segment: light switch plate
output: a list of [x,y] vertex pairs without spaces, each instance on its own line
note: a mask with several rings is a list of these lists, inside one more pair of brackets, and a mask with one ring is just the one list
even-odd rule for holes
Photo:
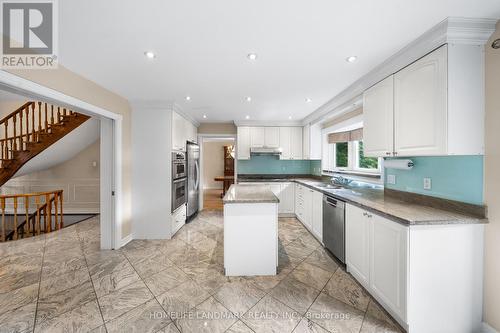
[[392,185],[396,184],[396,176],[394,175],[388,174],[387,177],[387,183],[390,184],[394,184]]
[[424,190],[431,190],[432,186],[432,183],[431,178],[424,178],[423,183]]

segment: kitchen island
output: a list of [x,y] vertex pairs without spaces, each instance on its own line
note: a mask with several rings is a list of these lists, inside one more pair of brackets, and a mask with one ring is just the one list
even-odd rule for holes
[[243,276],[276,275],[278,263],[278,210],[279,198],[265,186],[256,186],[240,184],[235,184],[230,187],[223,199],[224,209],[224,266],[226,276]]

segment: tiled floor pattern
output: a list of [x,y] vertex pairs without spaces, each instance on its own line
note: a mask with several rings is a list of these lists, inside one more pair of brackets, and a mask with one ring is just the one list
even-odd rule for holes
[[280,255],[278,276],[267,277],[228,278],[223,275],[223,224],[221,211],[204,211],[191,223],[184,226],[172,240],[133,241],[118,251],[99,251],[99,221],[97,217],[45,236],[0,244],[0,332],[234,332],[400,332],[397,326],[377,304],[322,248],[319,244],[296,219],[288,218],[279,220]]

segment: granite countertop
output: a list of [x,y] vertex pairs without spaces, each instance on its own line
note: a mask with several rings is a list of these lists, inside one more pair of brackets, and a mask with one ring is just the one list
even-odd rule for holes
[[264,186],[249,185],[241,184],[233,184],[226,193],[223,199],[223,204],[244,203],[279,203],[278,197],[268,188]]
[[448,209],[439,208],[406,201],[394,196],[386,194],[383,189],[379,188],[361,187],[350,186],[337,188],[324,188],[326,183],[315,177],[295,176],[297,177],[264,177],[260,178],[256,177],[238,177],[238,181],[259,182],[281,182],[288,181],[298,183],[315,190],[365,209],[372,211],[392,220],[405,225],[453,224],[477,224],[488,223],[487,219],[483,217],[454,211],[452,208]]

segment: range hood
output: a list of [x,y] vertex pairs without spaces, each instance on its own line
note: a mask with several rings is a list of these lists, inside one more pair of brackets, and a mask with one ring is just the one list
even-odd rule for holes
[[250,148],[250,153],[253,155],[278,155],[278,156],[282,154],[282,150],[281,148],[261,147],[252,147],[254,148]]

